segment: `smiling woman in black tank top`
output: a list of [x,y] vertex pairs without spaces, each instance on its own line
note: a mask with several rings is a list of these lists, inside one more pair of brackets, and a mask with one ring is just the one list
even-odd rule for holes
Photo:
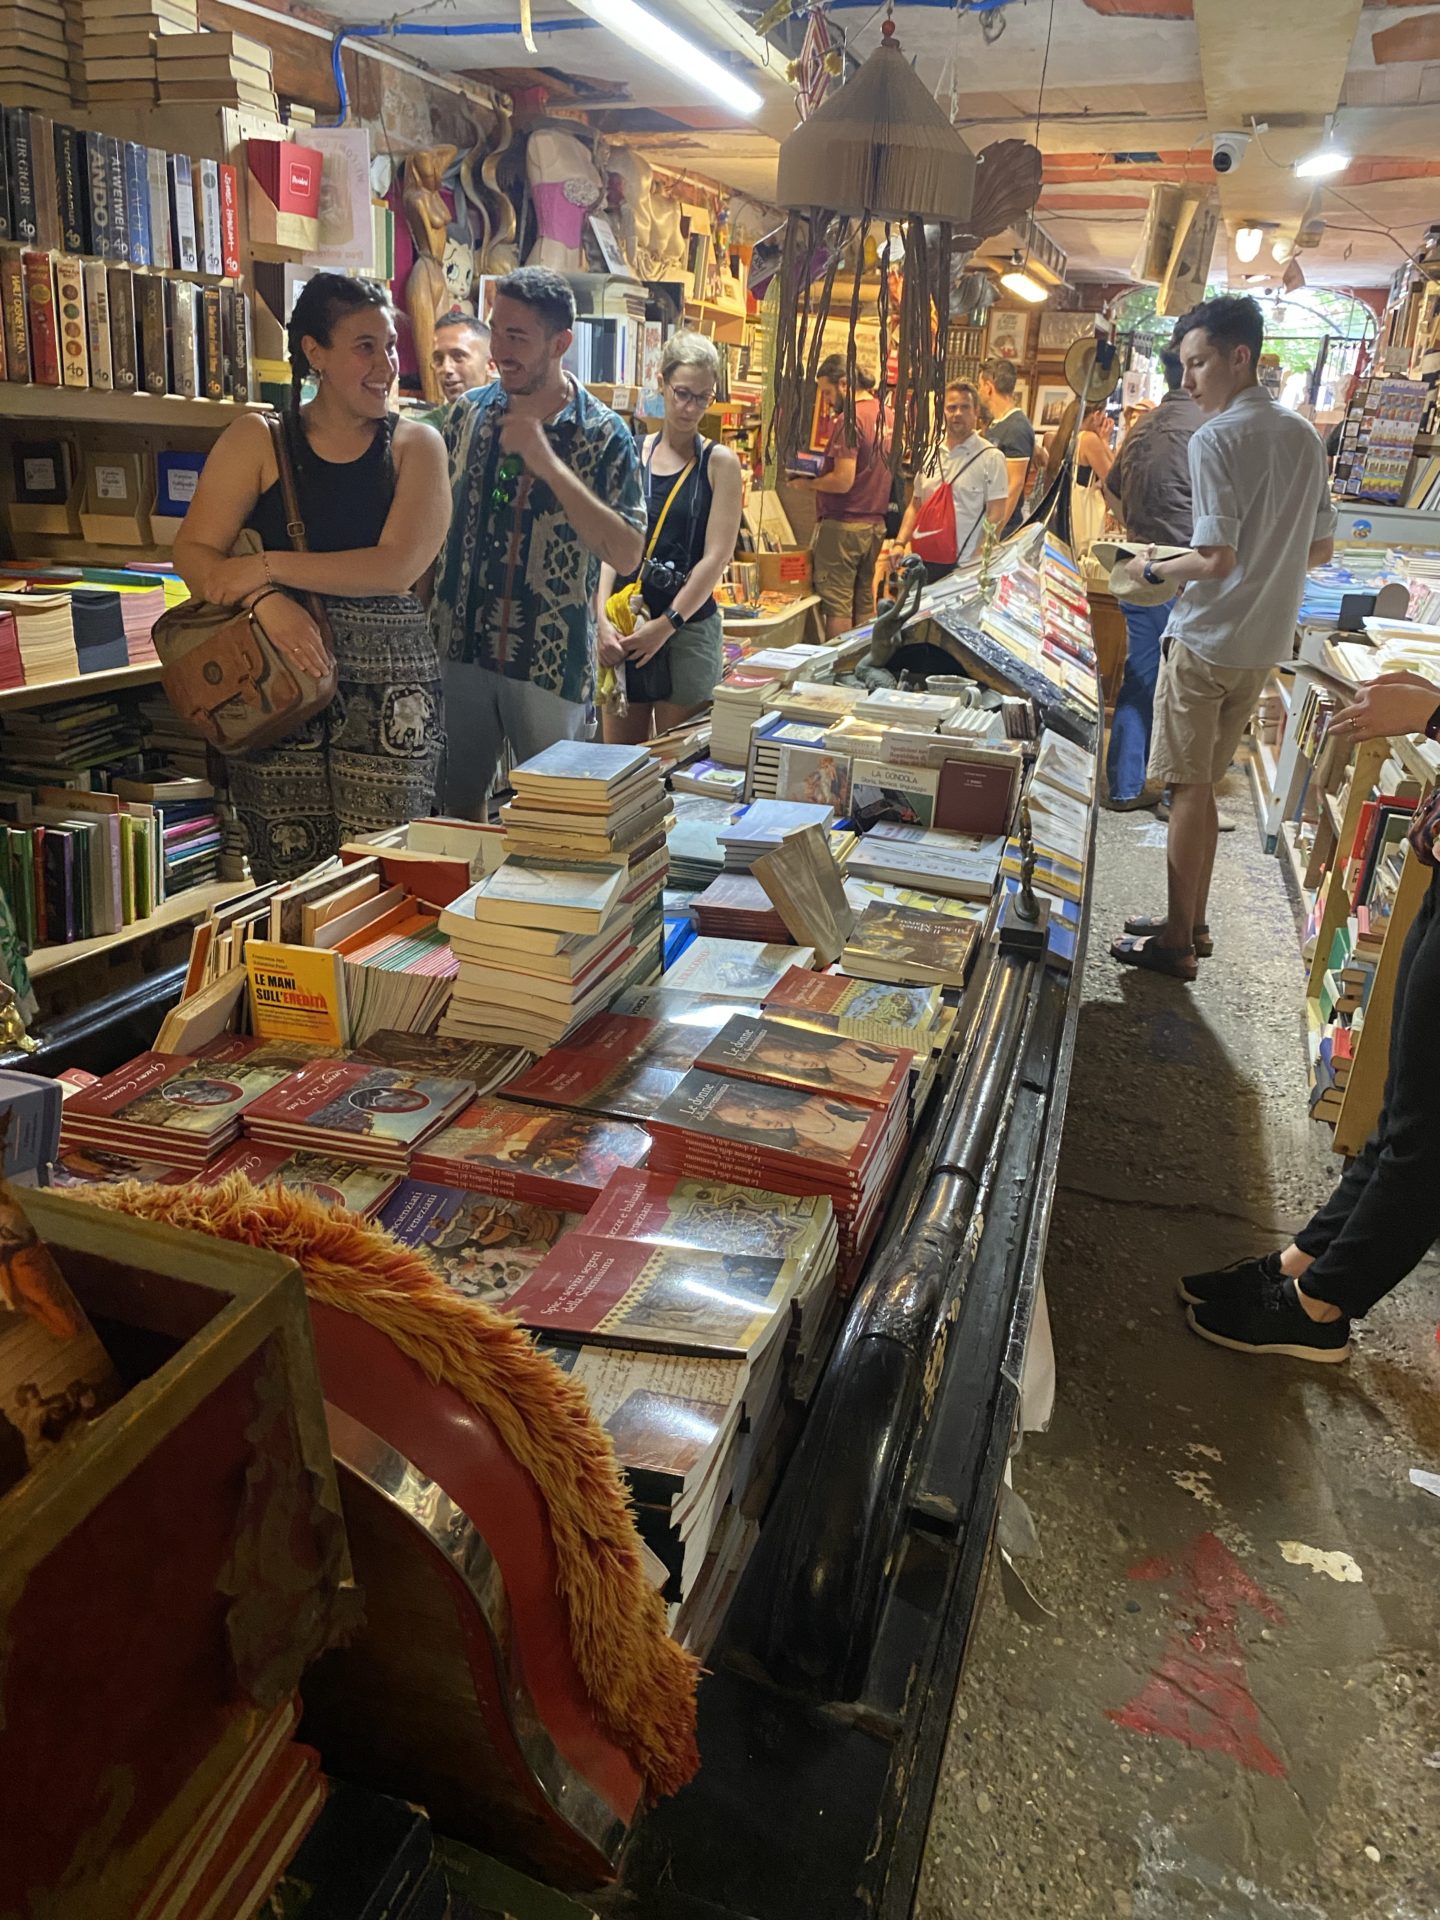
[[597,600],[598,649],[601,666],[625,666],[629,711],[618,717],[607,707],[602,714],[604,739],[612,744],[640,743],[677,725],[706,704],[721,673],[723,651],[721,618],[713,591],[734,554],[742,505],[742,475],[736,453],[699,435],[699,422],[714,397],[720,369],[716,348],[705,336],[681,332],[667,341],[660,366],[666,418],[662,432],[646,437],[642,446],[648,505],[647,559],[635,583],[644,605],[633,633],[619,636],[606,614],[606,603],[617,584],[614,569],[602,565]]
[[[444,746],[438,655],[424,610],[412,589],[436,557],[449,522],[450,496],[444,443],[432,427],[394,417],[387,409],[397,370],[393,319],[384,290],[372,283],[323,272],[307,282],[289,323],[293,397],[285,425],[307,551],[293,550],[269,430],[257,415],[244,415],[225,431],[209,456],[175,547],[175,563],[194,595],[220,605],[249,605],[282,652],[312,671],[318,664],[314,626],[286,589],[324,599],[338,666],[339,689],[331,706],[291,740],[230,765],[230,793],[247,831],[252,868],[258,880],[290,877],[328,855],[347,837],[399,824],[432,811]],[[260,553],[231,554],[243,529],[259,537]],[[318,382],[314,400],[300,404],[306,374]]]

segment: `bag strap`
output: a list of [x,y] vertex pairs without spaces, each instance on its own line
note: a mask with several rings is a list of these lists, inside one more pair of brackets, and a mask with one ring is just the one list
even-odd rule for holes
[[286,424],[280,414],[272,411],[266,417],[275,452],[288,533],[294,552],[307,552],[305,525],[300,510],[294,472],[290,454]]

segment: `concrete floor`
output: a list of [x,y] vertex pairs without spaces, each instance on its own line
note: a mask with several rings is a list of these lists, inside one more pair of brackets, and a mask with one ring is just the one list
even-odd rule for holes
[[[1278,863],[1260,852],[1246,778],[1233,772],[1222,801],[1239,830],[1222,838],[1210,917],[1219,950],[1194,989],[1118,969],[1105,952],[1125,913],[1163,907],[1163,832],[1150,815],[1102,816],[1093,931],[1047,1275],[1059,1375],[1051,1430],[1027,1440],[1013,1477],[1037,1524],[1041,1553],[1019,1564],[1054,1621],[1026,1625],[991,1577],[962,1685],[935,1810],[917,1914],[924,1920],[980,1913],[1010,1920],[1432,1920],[1440,1911],[1440,1500],[1408,1482],[1412,1465],[1440,1472],[1440,1291],[1433,1262],[1369,1316],[1348,1367],[1247,1359],[1204,1345],[1186,1330],[1173,1278],[1280,1242],[1326,1193],[1338,1170],[1327,1131],[1306,1120],[1303,993],[1294,922]],[[1285,1557],[1282,1543],[1351,1556],[1348,1578]]]

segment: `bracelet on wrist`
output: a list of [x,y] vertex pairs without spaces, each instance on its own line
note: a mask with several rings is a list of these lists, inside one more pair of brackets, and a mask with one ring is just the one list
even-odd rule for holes
[[1433,741],[1440,738],[1440,705],[1437,705],[1426,725],[1424,730],[1425,736]]

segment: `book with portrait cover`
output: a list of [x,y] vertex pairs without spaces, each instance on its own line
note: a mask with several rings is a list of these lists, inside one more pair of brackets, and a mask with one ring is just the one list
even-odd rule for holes
[[327,1152],[381,1166],[405,1166],[413,1148],[453,1120],[471,1098],[471,1088],[462,1081],[406,1072],[354,1060],[314,1060],[258,1101],[246,1117],[246,1132],[252,1139]]
[[765,999],[765,1011],[818,1019],[855,1038],[908,1047],[923,1054],[931,1048],[943,1004],[939,986],[909,987],[791,969]]
[[694,1171],[702,1164],[719,1173],[733,1167],[736,1173],[763,1175],[768,1164],[810,1177],[821,1190],[831,1190],[839,1183],[859,1184],[867,1175],[892,1126],[890,1113],[835,1096],[792,1087],[743,1080],[694,1068],[651,1118],[650,1128],[658,1147],[662,1139],[694,1138],[701,1151],[689,1153],[685,1171]]
[[523,1326],[567,1340],[754,1359],[789,1323],[789,1301],[796,1277],[793,1267],[781,1260],[603,1239],[581,1230],[564,1237],[508,1302],[505,1310]]
[[865,1106],[888,1110],[907,1089],[914,1052],[767,1017],[734,1016],[696,1058],[695,1065],[702,1070],[815,1092],[830,1093]]
[[580,1223],[580,1213],[410,1178],[401,1184],[382,1210],[380,1224],[397,1239],[423,1253],[449,1288],[462,1297],[501,1308],[563,1235]]
[[789,970],[807,970],[813,963],[813,950],[804,947],[763,945],[757,942],[701,937],[694,940],[662,978],[661,987],[668,992],[683,992],[744,1001],[763,1001]]
[[379,1065],[411,1070],[469,1082],[475,1095],[484,1095],[502,1086],[531,1063],[533,1056],[523,1049],[495,1043],[381,1028],[352,1050],[349,1057]]
[[725,1022],[723,1013],[708,1022],[698,1019],[650,1019],[619,1013],[601,1013],[592,1017],[560,1046],[552,1049],[504,1088],[506,1098],[624,1118],[646,1119],[694,1063],[696,1054]]
[[411,1177],[575,1211],[587,1211],[617,1169],[642,1165],[650,1146],[646,1131],[635,1124],[496,1099],[476,1099],[453,1122],[412,1157]]
[[725,1182],[639,1169],[622,1169],[614,1174],[586,1219],[586,1231],[607,1238],[791,1260],[802,1273],[824,1249],[832,1232],[833,1208],[828,1196],[775,1194]]
[[881,982],[964,986],[979,944],[979,923],[877,902],[865,908],[853,927],[840,959],[848,975]]
[[295,1191],[304,1191],[332,1206],[343,1207],[365,1219],[376,1215],[401,1183],[399,1173],[358,1164],[329,1155],[240,1140],[195,1177],[196,1185],[213,1186],[232,1174],[240,1174],[257,1186],[276,1184]]

